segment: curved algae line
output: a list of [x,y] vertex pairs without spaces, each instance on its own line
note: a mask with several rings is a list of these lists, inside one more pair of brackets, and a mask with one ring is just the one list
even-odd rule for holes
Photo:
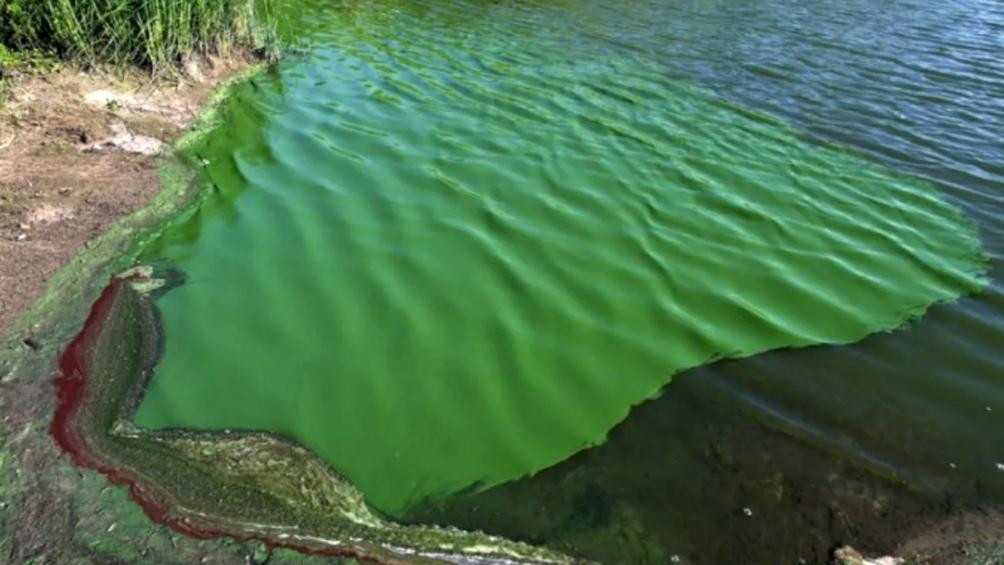
[[[198,184],[197,164],[187,152],[222,122],[221,107],[233,89],[268,68],[258,64],[226,80],[213,92],[192,128],[163,155],[157,167],[163,188],[149,205],[121,219],[92,242],[54,276],[42,297],[0,337],[0,378],[3,384],[46,377],[53,371],[53,360],[66,343],[71,343],[59,358],[58,401],[50,432],[78,466],[102,472],[113,484],[125,486],[147,515],[181,533],[199,539],[260,540],[270,547],[389,563],[457,562],[462,563],[575,563],[580,561],[551,551],[482,534],[447,528],[396,525],[373,516],[357,490],[311,453],[284,438],[265,433],[188,432],[144,433],[120,418],[127,407],[100,401],[116,385],[126,384],[108,369],[116,363],[141,368],[136,375],[118,374],[141,383],[149,378],[146,363],[137,363],[140,350],[147,361],[154,360],[159,333],[126,327],[121,314],[131,312],[133,321],[145,317],[148,330],[157,330],[155,308],[146,294],[154,288],[147,269],[113,276],[134,263],[144,242],[160,233],[174,219],[197,208],[210,194]],[[254,474],[253,464],[272,466],[286,464],[287,478],[298,476],[289,469],[312,470],[314,484],[285,482],[278,494],[265,485],[240,485]],[[339,515],[319,510],[315,488],[323,483],[333,490],[324,501],[357,511]],[[28,352],[17,344],[28,333],[43,337],[39,349]],[[236,494],[262,506],[227,507],[235,513],[228,517],[221,503],[233,501]],[[227,467],[236,475],[218,471],[221,456],[246,463]],[[280,451],[275,459],[248,458],[248,449],[261,453]],[[235,517],[241,509],[257,514],[244,520]],[[122,334],[110,340],[112,323]],[[103,356],[90,349],[100,340]],[[298,512],[310,505],[309,520]],[[93,368],[90,380],[81,368]],[[143,455],[142,463],[128,458]],[[199,508],[217,502],[218,508]],[[127,393],[138,400],[134,388]],[[281,515],[287,519],[268,521]]]
[[[203,138],[218,123],[221,105],[234,87],[266,68],[259,63],[221,82],[207,100],[190,130],[157,158],[157,174],[162,188],[147,205],[117,220],[104,232],[87,242],[82,249],[47,282],[44,293],[0,335],[0,412],[6,410],[13,388],[33,386],[33,381],[48,380],[56,371],[56,360],[60,351],[78,331],[94,301],[101,293],[111,275],[134,263],[143,237],[156,233],[158,226],[198,201],[199,191],[195,176],[179,150]],[[28,426],[18,431],[22,438],[28,435],[31,447],[16,448],[6,444],[0,451],[0,555],[6,555],[12,541],[3,535],[15,520],[13,507],[19,500],[36,495],[11,478],[24,472],[32,474],[49,471],[49,462],[25,461],[20,450],[40,448],[31,430],[42,420],[48,420],[47,408],[42,407],[43,415],[33,418]],[[0,422],[0,439],[13,437],[13,430],[4,422]],[[27,337],[34,338],[31,347],[25,347]],[[37,439],[48,442],[49,438],[43,435]],[[88,525],[78,523],[78,528],[87,529]],[[108,509],[118,510],[115,502]]]
[[370,511],[358,490],[312,453],[288,439],[265,432],[195,432],[175,430],[157,431],[138,429],[131,421],[160,353],[161,337],[156,308],[149,294],[160,286],[150,268],[139,267],[114,277],[93,306],[85,325],[60,358],[60,376],[57,382],[58,404],[50,430],[56,441],[78,466],[100,471],[114,484],[128,486],[131,496],[152,519],[187,535],[203,539],[223,537],[261,541],[270,547],[290,548],[308,553],[392,563],[576,563],[575,559],[553,551],[476,532],[428,526],[405,526],[383,520]]

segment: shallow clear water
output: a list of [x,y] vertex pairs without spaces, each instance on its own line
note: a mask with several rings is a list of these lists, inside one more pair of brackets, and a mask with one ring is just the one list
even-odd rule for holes
[[[942,457],[964,465],[964,479],[997,490],[993,459],[1002,439],[986,418],[1004,412],[1000,343],[1001,293],[995,280],[978,297],[942,307],[914,326],[855,345],[783,351],[692,371],[630,417],[629,409],[654,395],[682,370],[781,348],[856,341],[923,313],[930,304],[981,290],[987,252],[994,268],[1000,255],[1001,62],[994,58],[1004,17],[993,3],[963,2],[946,13],[852,2],[840,10],[761,2],[730,5],[646,2],[602,6],[598,3],[300,2],[287,23],[301,52],[239,90],[225,108],[226,121],[197,152],[205,165],[206,199],[149,245],[144,260],[184,271],[187,281],[161,298],[166,352],[137,418],[141,426],[268,429],[293,436],[325,457],[385,512],[482,528],[600,555],[585,539],[611,529],[611,518],[573,527],[510,518],[546,502],[574,510],[582,492],[630,514],[633,545],[658,561],[707,537],[718,514],[735,511],[735,493],[719,488],[686,438],[710,442],[728,422],[771,429],[875,474],[901,473],[923,488]],[[624,418],[607,443],[540,475],[449,504],[442,497],[468,488],[477,491],[551,467],[605,437]],[[698,526],[679,527],[681,505],[703,504]],[[652,496],[651,488],[682,489],[677,498]],[[492,515],[464,514],[483,503]]]

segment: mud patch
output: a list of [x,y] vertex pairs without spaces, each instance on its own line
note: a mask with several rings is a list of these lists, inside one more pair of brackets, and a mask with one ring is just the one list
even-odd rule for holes
[[[44,293],[47,281],[92,239],[107,230],[116,220],[147,205],[160,189],[154,155],[190,127],[211,91],[222,78],[248,65],[249,60],[237,58],[228,61],[214,60],[201,65],[203,81],[152,80],[147,74],[135,73],[119,77],[64,70],[40,76],[21,77],[0,113],[0,258],[0,337],[12,330],[17,316]],[[31,328],[18,328],[27,335]]]
[[119,149],[125,152],[143,155],[156,155],[164,146],[164,142],[157,138],[134,133],[123,122],[117,122],[110,125],[111,136],[87,147],[87,151],[99,151],[103,149]]
[[29,230],[39,224],[51,224],[73,219],[75,216],[72,208],[62,206],[58,206],[47,203],[30,211],[26,219],[26,223],[19,226],[23,229]]

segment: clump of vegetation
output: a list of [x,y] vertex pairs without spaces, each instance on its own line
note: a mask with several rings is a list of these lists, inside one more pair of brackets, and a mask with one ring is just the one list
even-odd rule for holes
[[11,73],[8,69],[15,63],[15,57],[0,43],[0,105],[4,104],[9,96],[11,85]]
[[193,54],[225,54],[233,48],[262,48],[271,35],[269,19],[271,0],[0,0],[0,43],[15,51],[30,50],[53,53],[62,58],[86,64],[134,64],[154,69],[169,67]]
[[16,77],[25,73],[48,72],[58,70],[61,66],[60,62],[51,54],[33,49],[18,51],[12,51],[0,43],[0,107],[6,103],[11,94]]

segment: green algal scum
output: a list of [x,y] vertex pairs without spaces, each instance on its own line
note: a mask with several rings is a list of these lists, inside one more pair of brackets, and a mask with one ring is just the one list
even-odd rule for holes
[[592,30],[557,24],[569,8],[459,2],[354,2],[348,7],[318,2],[296,24],[306,51],[236,90],[225,106],[226,123],[194,147],[209,196],[198,210],[177,219],[143,253],[142,260],[175,271],[178,284],[160,298],[166,350],[136,417],[143,428],[270,430],[294,438],[338,469],[382,512],[399,516],[415,505],[467,489],[481,489],[539,471],[604,440],[610,429],[682,371],[724,358],[746,357],[774,349],[854,342],[921,316],[933,305],[982,288],[987,266],[976,227],[930,185],[835,147],[811,142],[782,120],[726,102],[702,87],[672,79],[652,52],[591,42]]
[[[571,560],[559,554],[489,536],[454,529],[399,526],[374,515],[361,501],[361,495],[324,462],[297,445],[272,434],[145,433],[130,424],[130,413],[157,356],[158,331],[153,305],[147,293],[160,286],[145,269],[128,271],[131,284],[124,286],[118,276],[103,322],[95,327],[82,361],[92,370],[83,402],[76,409],[71,430],[89,447],[87,465],[101,469],[121,482],[127,475],[135,492],[152,494],[164,514],[159,517],[190,533],[250,539],[326,554],[359,555],[387,562],[451,562],[463,557],[484,562],[567,563]],[[10,400],[9,389],[24,381],[49,377],[58,344],[68,343],[111,276],[132,263],[140,250],[163,229],[167,219],[199,208],[212,193],[198,190],[189,172],[199,163],[189,160],[191,148],[221,123],[220,107],[234,89],[263,70],[258,66],[234,77],[215,93],[194,128],[175,145],[176,151],[162,156],[160,174],[165,187],[150,206],[121,221],[94,242],[52,280],[47,293],[14,325],[0,353],[0,382],[5,386],[0,405]],[[19,490],[22,482],[5,480],[0,499],[0,527],[16,527],[5,523],[14,500],[29,493]],[[3,451],[3,473],[25,470],[47,473],[50,481],[64,469],[33,469],[13,451]],[[79,502],[117,513],[124,499],[103,497]],[[24,351],[17,338],[29,331],[44,338],[39,351]],[[93,532],[94,524],[78,523],[80,539],[111,539],[110,532]],[[23,441],[52,441],[30,432]],[[0,547],[6,552],[9,538],[4,537]],[[10,439],[15,430],[0,429]],[[89,486],[89,497],[99,490]]]
[[571,559],[551,551],[486,535],[446,528],[402,526],[384,520],[371,512],[356,489],[310,452],[290,441],[268,433],[230,432],[144,431],[132,425],[133,414],[159,354],[160,336],[156,312],[148,295],[160,288],[162,281],[151,278],[152,270],[140,267],[116,276],[95,304],[86,325],[61,358],[60,400],[53,425],[53,436],[79,465],[104,472],[116,483],[129,485],[133,496],[154,519],[196,537],[234,536],[240,539],[251,538],[312,553],[368,559],[388,563],[478,562],[483,563],[571,563]]

